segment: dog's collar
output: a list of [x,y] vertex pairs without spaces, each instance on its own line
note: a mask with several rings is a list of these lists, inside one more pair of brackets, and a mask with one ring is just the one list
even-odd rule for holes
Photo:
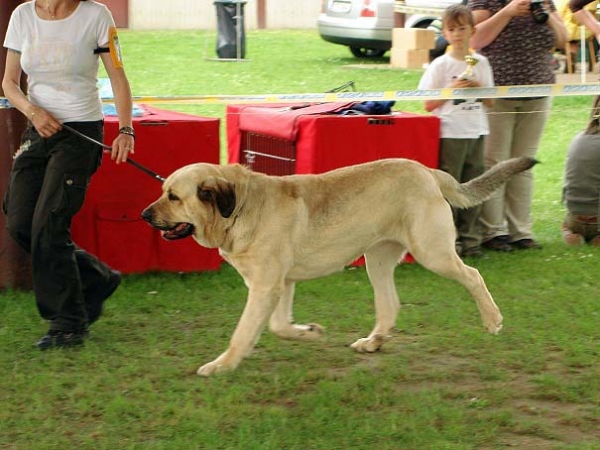
[[[230,229],[234,227],[237,221],[238,217],[242,214],[244,205],[245,205],[245,200],[247,196],[249,188],[249,184],[248,180],[246,180],[245,185],[245,187],[242,198],[243,198],[242,202],[238,205],[236,202],[236,206],[232,215],[233,216],[233,220],[230,226],[226,228],[225,233],[228,233]],[[236,200],[238,198],[237,194],[236,196]]]

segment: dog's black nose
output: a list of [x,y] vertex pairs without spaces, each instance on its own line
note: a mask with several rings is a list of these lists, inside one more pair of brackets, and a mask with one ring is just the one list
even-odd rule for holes
[[147,208],[142,212],[141,216],[145,221],[150,222],[152,219],[152,214],[149,208]]

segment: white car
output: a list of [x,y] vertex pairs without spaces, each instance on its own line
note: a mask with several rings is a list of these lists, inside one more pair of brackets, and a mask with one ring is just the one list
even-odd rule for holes
[[[405,17],[405,27],[416,28],[428,28],[440,15],[445,7],[459,0],[407,0],[403,1],[387,0],[322,0],[322,11],[317,20],[317,27],[322,40],[341,45],[348,46],[353,55],[360,58],[375,57],[382,57],[392,46],[392,30],[394,26],[394,11],[404,9],[408,11]],[[445,51],[446,43],[440,34],[436,42],[436,49],[431,51],[432,59]]]

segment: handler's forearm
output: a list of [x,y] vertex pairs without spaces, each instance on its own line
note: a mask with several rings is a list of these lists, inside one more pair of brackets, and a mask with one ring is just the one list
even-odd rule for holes
[[484,11],[474,11],[474,16],[476,24],[476,32],[471,39],[470,44],[474,49],[481,49],[491,44],[498,36],[510,21],[512,17],[505,8],[490,17],[486,18]]
[[547,24],[553,31],[555,35],[556,40],[555,47],[560,48],[564,48],[566,44],[568,37],[568,33],[566,27],[563,22],[558,13],[554,12],[549,15]]
[[123,75],[118,77],[118,81],[114,82],[113,90],[119,123],[119,127],[130,126],[132,125],[132,109],[133,107],[131,90],[127,78]]
[[2,87],[5,97],[9,100],[10,104],[31,120],[36,107],[33,103],[32,104],[22,90],[19,84],[14,81],[15,80],[5,78],[2,83]]
[[427,112],[431,112],[436,109],[442,106],[448,100],[442,99],[438,99],[434,100],[426,100],[424,103],[424,107]]
[[597,40],[600,42],[600,23],[593,15],[590,11],[585,9],[581,9],[573,14],[573,15],[578,22],[586,27],[595,35]]

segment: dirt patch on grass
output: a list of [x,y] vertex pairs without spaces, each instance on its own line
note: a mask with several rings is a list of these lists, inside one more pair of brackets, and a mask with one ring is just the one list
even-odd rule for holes
[[[489,419],[491,427],[497,427],[493,444],[477,447],[483,449],[497,448],[499,440],[503,446],[524,449],[551,449],[566,445],[586,444],[600,449],[600,398],[577,397],[577,386],[588,386],[587,381],[595,379],[598,384],[598,377],[590,376],[597,368],[575,368],[557,364],[553,355],[547,355],[547,363],[540,372],[498,367],[498,373],[483,368],[473,356],[463,357],[438,353],[413,353],[409,346],[402,351],[402,357],[407,363],[406,378],[398,386],[398,391],[419,393],[436,391],[441,393],[443,399],[462,404],[466,411],[472,410],[475,416],[483,416]],[[587,391],[599,392],[592,387]],[[416,340],[411,337],[406,342]]]

